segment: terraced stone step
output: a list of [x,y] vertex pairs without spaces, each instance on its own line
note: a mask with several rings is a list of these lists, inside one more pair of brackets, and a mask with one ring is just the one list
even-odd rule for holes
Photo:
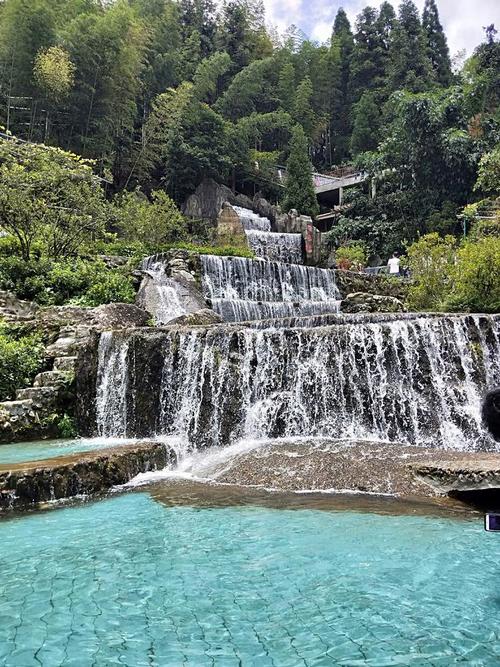
[[35,378],[33,385],[33,387],[59,387],[65,384],[68,380],[68,373],[64,372],[61,372],[57,370],[47,371],[38,374]]
[[35,387],[31,387],[18,390],[16,394],[16,398],[21,401],[28,400],[32,400],[34,407],[47,407],[47,403],[58,400],[59,388],[54,386],[37,386]]
[[70,356],[66,357],[56,357],[54,361],[53,368],[54,371],[63,372],[65,373],[74,372],[76,367],[76,363],[78,358],[75,356]]

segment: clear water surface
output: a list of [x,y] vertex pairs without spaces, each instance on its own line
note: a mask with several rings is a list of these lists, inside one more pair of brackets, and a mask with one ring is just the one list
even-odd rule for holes
[[148,492],[119,495],[108,500],[0,521],[0,665],[13,666],[169,666],[264,667],[388,665],[473,666],[500,665],[500,536],[483,532],[480,521],[313,510],[280,510],[254,506],[222,507],[167,506],[154,500]]
[[2,445],[0,445],[0,464],[10,464],[31,461],[45,460],[50,458],[101,449],[109,447],[122,445],[133,440],[124,441],[117,438],[114,439],[110,438],[79,438],[75,439],[67,439],[25,442]]

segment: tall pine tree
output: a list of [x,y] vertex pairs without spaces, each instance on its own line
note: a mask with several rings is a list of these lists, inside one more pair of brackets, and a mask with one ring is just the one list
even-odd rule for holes
[[422,23],[427,47],[427,54],[432,66],[437,82],[444,87],[448,87],[451,83],[452,77],[450,57],[446,37],[439,19],[438,9],[434,0],[425,0]]
[[403,0],[399,6],[398,21],[394,33],[391,49],[390,80],[391,90],[405,89],[415,93],[425,91],[431,86],[433,79],[431,64],[428,57],[424,32],[419,17],[417,8],[412,0]]
[[319,208],[314,190],[312,175],[312,166],[309,158],[307,138],[301,125],[297,124],[292,131],[292,136],[290,144],[290,152],[287,164],[287,175],[285,189],[285,194],[282,206],[285,211],[292,209],[296,209],[300,214],[314,216],[318,214]]
[[377,60],[378,35],[377,24],[377,11],[370,7],[366,7],[357,18],[354,46],[352,54],[349,86],[350,98],[353,103],[358,102],[364,91],[378,87],[383,76],[383,71],[379,71],[379,64]]
[[330,54],[331,90],[330,113],[330,130],[329,163],[340,164],[349,153],[350,131],[350,111],[349,94],[350,64],[353,47],[353,37],[349,21],[344,10],[340,8],[337,13],[334,23]]
[[375,99],[375,94],[365,90],[354,109],[354,121],[353,130],[351,138],[351,148],[353,155],[357,155],[362,152],[367,151],[372,151],[376,149],[379,141],[380,109]]

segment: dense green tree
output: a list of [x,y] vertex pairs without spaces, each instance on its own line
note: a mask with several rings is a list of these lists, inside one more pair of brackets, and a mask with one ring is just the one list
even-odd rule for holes
[[22,96],[32,96],[34,92],[33,68],[36,57],[40,50],[50,47],[55,41],[55,16],[49,3],[44,0],[9,0],[2,8],[0,27],[0,91],[3,95]]
[[217,102],[216,107],[224,116],[233,120],[243,117],[256,111],[267,112],[276,107],[275,89],[270,86],[269,78],[276,64],[272,57],[255,61],[236,74],[227,89]]
[[376,10],[370,7],[366,7],[357,18],[354,46],[351,59],[349,84],[350,100],[354,103],[358,102],[364,91],[370,90],[379,87],[383,81],[384,71],[380,71],[378,57],[379,39]]
[[292,114],[292,116],[296,122],[301,124],[307,137],[310,139],[312,138],[316,128],[316,117],[311,104],[313,92],[312,82],[309,77],[305,77],[300,83],[297,89]]
[[427,55],[431,63],[435,78],[438,83],[444,87],[449,86],[452,79],[451,64],[447,42],[439,17],[438,11],[435,0],[426,0],[423,13],[422,24],[424,32],[427,49]]
[[289,111],[293,108],[295,100],[296,82],[295,68],[292,62],[286,62],[280,70],[278,84],[278,96],[280,104],[284,110]]
[[362,152],[375,150],[379,141],[380,119],[380,109],[376,102],[374,94],[368,91],[362,94],[361,98],[354,108],[354,121],[351,139],[351,149],[354,156]]
[[300,214],[314,216],[318,214],[319,208],[314,190],[312,175],[312,166],[309,159],[307,139],[303,129],[301,125],[297,124],[293,128],[290,146],[290,153],[287,163],[287,175],[285,187],[285,195],[283,201],[283,206],[284,210],[296,209]]
[[24,260],[29,262],[33,244],[37,242],[44,246],[47,255],[53,258],[71,255],[88,239],[103,230],[105,201],[103,192],[93,173],[90,163],[60,149],[25,143],[21,144],[14,140],[0,140],[0,227],[17,239]]
[[351,111],[348,92],[349,88],[351,54],[353,49],[353,37],[349,21],[344,10],[340,8],[337,13],[334,24],[330,53],[331,88],[330,107],[330,117],[329,128],[330,134],[328,155],[330,164],[334,163],[339,164],[349,154],[350,133],[351,129],[350,122],[350,115]]
[[428,57],[424,32],[419,17],[417,8],[412,0],[403,0],[399,8],[398,21],[394,29],[391,51],[390,78],[390,85],[392,90],[406,89],[412,92],[422,92],[429,88],[433,80],[433,75],[430,61]]
[[99,157],[108,165],[114,165],[116,173],[122,170],[122,154],[116,151],[117,147],[124,151],[132,142],[137,113],[137,101],[140,90],[146,45],[146,29],[144,23],[138,19],[133,9],[124,2],[120,2],[98,15],[82,15],[70,23],[66,31],[66,41],[70,56],[76,67],[75,86],[70,101],[72,147],[87,156]]

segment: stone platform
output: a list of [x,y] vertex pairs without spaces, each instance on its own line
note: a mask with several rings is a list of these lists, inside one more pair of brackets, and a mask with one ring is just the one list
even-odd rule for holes
[[461,452],[408,446],[402,444],[367,442],[315,440],[292,442],[272,442],[240,454],[220,465],[218,470],[213,471],[213,479],[220,483],[266,488],[278,491],[318,491],[353,492],[408,497],[435,498],[446,495],[452,491],[473,491],[496,488],[500,491],[500,453]]
[[124,484],[140,473],[162,469],[175,463],[174,451],[160,443],[139,443],[74,454],[40,461],[0,465],[0,509],[8,509],[25,508],[49,501],[84,495],[92,495],[104,493],[114,486]]

